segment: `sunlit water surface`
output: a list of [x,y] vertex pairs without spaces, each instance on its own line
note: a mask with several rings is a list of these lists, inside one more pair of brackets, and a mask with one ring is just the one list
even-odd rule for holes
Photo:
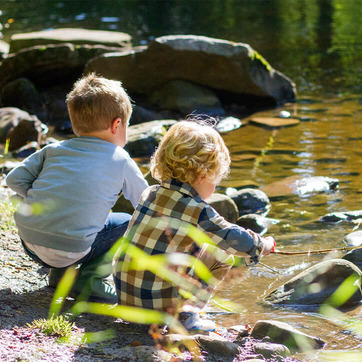
[[[362,112],[361,77],[362,72],[361,33],[362,4],[360,0],[320,1],[316,0],[230,1],[95,1],[79,2],[38,0],[36,8],[31,1],[6,1],[0,4],[0,18],[5,41],[14,33],[64,27],[82,27],[91,29],[124,31],[133,35],[134,44],[146,44],[156,36],[172,34],[194,34],[221,38],[248,43],[261,53],[274,67],[289,76],[297,84],[298,96],[297,103],[267,112],[263,115],[277,116],[283,109],[289,111],[292,116],[302,117],[303,122],[296,126],[274,130],[266,129],[249,124],[223,136],[231,152],[232,166],[230,178],[221,186],[238,188],[248,180],[260,187],[289,176],[325,176],[339,179],[339,188],[332,191],[301,196],[293,195],[271,199],[272,207],[268,216],[280,220],[280,223],[271,227],[267,234],[275,237],[279,250],[296,251],[340,247],[344,245],[343,238],[355,228],[355,224],[320,224],[311,227],[311,222],[330,212],[362,210],[361,160],[362,148],[361,116]],[[262,260],[265,264],[278,270],[278,274],[262,266],[235,269],[219,288],[219,294],[224,300],[231,301],[244,311],[240,314],[210,314],[222,326],[248,323],[252,324],[261,318],[284,321],[309,334],[323,338],[328,343],[326,349],[344,350],[362,348],[362,341],[337,322],[322,316],[318,311],[294,310],[278,306],[267,306],[262,299],[270,291],[306,268],[329,257],[342,257],[342,253],[333,255],[269,256]],[[345,311],[346,315],[361,321],[361,306]],[[215,312],[221,309],[212,307]]]

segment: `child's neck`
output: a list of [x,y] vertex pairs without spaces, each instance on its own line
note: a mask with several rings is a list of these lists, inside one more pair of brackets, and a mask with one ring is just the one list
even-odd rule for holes
[[81,133],[80,136],[89,137],[95,137],[107,142],[109,142],[118,146],[122,147],[125,145],[120,144],[120,142],[119,138],[114,135],[109,128],[108,130],[94,131],[86,133]]

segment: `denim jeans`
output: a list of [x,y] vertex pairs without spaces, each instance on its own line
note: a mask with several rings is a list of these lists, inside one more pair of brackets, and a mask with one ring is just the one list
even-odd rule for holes
[[[112,246],[123,236],[127,228],[131,215],[126,213],[114,212],[115,213],[110,213],[103,228],[97,235],[91,247],[90,252],[74,264],[82,264],[83,267],[90,261],[107,253]],[[28,256],[30,256],[33,260],[42,265],[49,268],[53,268],[45,263],[33,252],[26,247],[25,243],[21,240],[25,251]]]

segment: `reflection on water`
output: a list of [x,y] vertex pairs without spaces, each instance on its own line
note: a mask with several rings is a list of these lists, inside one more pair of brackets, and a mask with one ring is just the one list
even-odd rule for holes
[[[275,130],[270,130],[250,125],[223,136],[230,148],[233,160],[230,178],[224,186],[232,186],[238,184],[239,180],[252,179],[261,187],[269,183],[291,176],[326,176],[339,179],[339,188],[327,192],[271,198],[272,207],[268,217],[279,219],[280,223],[272,226],[267,233],[275,237],[279,249],[286,251],[295,251],[325,249],[344,246],[343,238],[357,226],[350,223],[328,224],[314,222],[327,213],[362,209],[362,180],[361,176],[362,164],[360,149],[362,145],[360,116],[362,109],[358,97],[326,99],[317,102],[299,103],[269,111],[270,116],[277,114],[282,110],[287,110],[297,117],[304,113],[309,114],[313,113],[314,122],[303,122],[296,126]],[[262,301],[264,295],[310,266],[325,259],[344,256],[340,253],[329,254],[292,256],[272,255],[263,259],[264,263],[280,271],[280,275],[260,266],[250,269],[243,268],[233,271],[233,275],[220,287],[220,292],[223,297],[241,304],[248,310],[243,316],[219,316],[225,326],[241,323],[252,323],[260,319],[273,319],[287,322],[306,333],[322,336],[328,343],[328,348],[361,348],[362,341],[348,333],[340,326],[326,319],[316,311],[297,311],[283,307],[266,306]],[[345,313],[361,320],[362,312],[361,306]],[[257,162],[255,158],[239,158],[240,154],[263,155],[262,160]],[[274,138],[270,148],[270,137]],[[263,112],[264,117],[269,112]]]
[[[339,247],[344,245],[343,238],[354,229],[354,224],[342,223],[334,225],[313,222],[327,213],[362,209],[362,177],[362,132],[361,128],[362,100],[360,93],[362,69],[361,37],[362,0],[305,0],[241,1],[235,0],[185,1],[124,1],[63,1],[37,0],[36,8],[31,1],[2,1],[0,19],[5,41],[13,33],[63,27],[82,27],[91,29],[124,31],[131,34],[135,45],[149,42],[153,37],[171,34],[190,34],[203,35],[248,43],[257,50],[277,69],[289,76],[296,83],[299,95],[296,103],[263,113],[274,117],[284,110],[301,120],[300,125],[274,130],[265,129],[251,124],[223,135],[231,153],[232,165],[230,178],[221,186],[240,187],[245,184],[262,186],[292,176],[325,176],[339,179],[339,189],[326,192],[273,198],[269,217],[281,220],[268,231],[275,237],[279,248],[290,251]],[[264,294],[306,268],[334,255],[289,256],[273,255],[263,259],[264,263],[282,272],[278,274],[260,266],[251,269],[237,268],[219,289],[222,296],[243,306],[247,311],[240,315],[220,315],[216,318],[225,326],[247,323],[252,324],[261,318],[285,321],[304,332],[324,338],[328,342],[327,349],[361,348],[362,342],[334,322],[327,320],[316,311],[297,311],[285,308],[268,306],[261,302]],[[350,316],[361,319],[361,307],[345,312]]]

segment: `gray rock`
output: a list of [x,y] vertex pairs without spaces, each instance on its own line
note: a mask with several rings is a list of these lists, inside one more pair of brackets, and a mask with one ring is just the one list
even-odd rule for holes
[[362,245],[362,230],[357,230],[359,231],[355,231],[347,235],[344,240],[347,242],[347,245],[353,247]]
[[256,338],[260,338],[269,337],[272,342],[283,344],[289,348],[292,352],[298,351],[302,352],[313,349],[319,349],[324,346],[325,342],[319,338],[311,336],[299,331],[286,323],[278,321],[261,320],[256,323],[251,332],[251,336]]
[[100,44],[112,47],[131,47],[131,36],[125,33],[112,31],[108,31],[92,30],[76,28],[60,28],[45,31],[22,33],[12,35],[10,39],[10,52],[15,52],[21,49],[41,45],[64,43],[99,45]]
[[265,359],[282,360],[282,358],[287,357],[291,355],[291,353],[288,347],[282,344],[274,343],[258,342],[260,343],[253,343],[252,346],[252,351],[257,354],[261,354]]
[[185,116],[192,113],[199,114],[206,114],[212,116],[224,115],[225,112],[217,96],[209,89],[202,86],[181,80],[173,80],[165,84],[151,93],[149,100],[159,108],[178,112],[182,115]]
[[340,212],[330,213],[322,217],[322,218],[319,220],[323,222],[336,223],[344,221],[345,222],[357,222],[362,221],[362,210],[358,210],[354,211]]
[[258,214],[248,214],[242,216],[237,219],[236,224],[243,227],[243,228],[252,230],[253,231],[262,235],[266,233],[269,227],[273,225],[274,224],[279,223],[279,221],[274,219],[270,219]]
[[59,83],[63,83],[70,80],[72,83],[82,75],[83,68],[87,61],[92,58],[101,54],[114,50],[118,48],[112,48],[101,45],[76,45],[68,43],[60,44],[42,46],[41,45],[19,50],[18,52],[12,53],[3,61],[0,67],[0,87],[2,87],[7,83],[20,77],[26,77],[37,86],[41,85],[43,88],[49,86]]
[[233,130],[237,129],[246,124],[247,123],[244,124],[240,119],[233,117],[227,117],[218,121],[217,125],[216,126],[217,131],[221,133],[233,131]]
[[129,152],[132,157],[149,157],[153,154],[156,147],[165,133],[168,128],[178,121],[172,120],[156,120],[135,125],[128,127],[128,140],[125,149]]
[[213,193],[209,198],[205,200],[208,203],[222,216],[228,221],[234,224],[237,219],[238,215],[238,210],[236,205],[234,201],[229,197],[225,195],[217,193]]
[[108,54],[95,58],[88,62],[84,72],[94,71],[108,78],[121,80],[129,91],[137,92],[148,95],[165,83],[174,80],[184,80],[216,90],[225,91],[241,95],[245,94],[273,99],[277,104],[295,99],[295,84],[284,75],[274,69],[254,50],[247,44],[233,42],[201,36],[187,35],[174,35],[157,38],[147,48],[115,54]]
[[235,203],[237,207],[239,212],[239,216],[250,214],[257,214],[266,215],[270,211],[271,205],[268,197],[263,191],[255,189],[250,188],[246,188],[238,191],[230,195],[230,196]]
[[10,140],[9,147],[9,151],[13,151],[18,149],[32,141],[38,141],[41,136],[47,133],[48,129],[35,115],[30,115],[29,113],[14,107],[5,107],[0,109],[0,142],[5,142],[8,137]]
[[[319,305],[324,303],[349,276],[354,275],[357,280],[361,280],[362,272],[354,264],[349,261],[341,259],[332,259],[317,264],[305,270],[268,294],[265,301],[275,304],[308,305]],[[352,304],[361,300],[361,289],[359,281],[359,286],[356,292],[343,304],[347,305]]]

